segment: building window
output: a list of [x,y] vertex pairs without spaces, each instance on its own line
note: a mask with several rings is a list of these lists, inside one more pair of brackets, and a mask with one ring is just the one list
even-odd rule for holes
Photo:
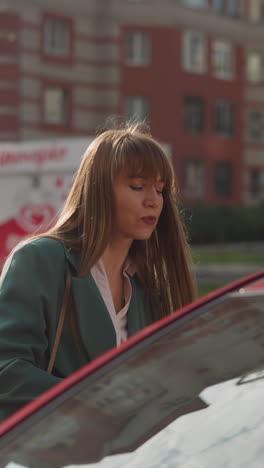
[[255,141],[257,142],[262,140],[263,128],[263,115],[262,111],[250,111],[248,115],[248,134],[249,138],[251,141]]
[[148,99],[142,96],[129,96],[126,98],[125,105],[125,115],[127,120],[131,119],[135,121],[143,121],[149,118],[149,103]]
[[203,98],[192,96],[186,96],[184,99],[184,127],[187,132],[194,133],[202,133],[204,126],[204,102]]
[[250,0],[248,3],[248,8],[249,8],[248,12],[249,20],[253,22],[262,22],[264,17],[264,4],[263,0]]
[[186,71],[197,73],[205,73],[207,67],[206,62],[206,39],[202,34],[189,31],[185,31],[183,35],[183,66]]
[[149,34],[140,32],[129,32],[127,35],[127,63],[130,65],[148,65],[150,62],[150,38]]
[[214,186],[215,196],[217,197],[230,198],[232,193],[232,168],[231,163],[227,162],[220,161],[215,163],[214,170]]
[[226,0],[226,12],[227,16],[236,17],[240,16],[240,4],[241,0]]
[[191,158],[186,160],[184,167],[184,193],[187,197],[196,198],[201,198],[204,194],[204,181],[205,177],[204,170],[204,163],[200,160],[195,158]]
[[182,4],[189,7],[199,8],[203,8],[208,6],[208,0],[182,0]]
[[213,10],[221,14],[228,16],[235,17],[239,16],[240,13],[239,8],[240,10],[240,6],[239,4],[240,0],[213,0],[212,2],[212,6]]
[[215,77],[220,78],[233,78],[233,49],[231,44],[225,41],[221,40],[215,40],[212,44],[212,61],[213,73]]
[[4,43],[11,44],[17,41],[18,37],[18,35],[17,31],[9,30],[10,29],[5,29],[1,27],[0,34],[0,41]]
[[252,83],[257,83],[261,82],[262,78],[262,56],[260,53],[256,52],[249,52],[247,55],[247,61],[246,70],[247,80]]
[[0,56],[6,55],[4,56],[16,54],[19,43],[19,35],[17,31],[9,29],[6,29],[1,27],[0,30]]
[[254,168],[249,170],[249,193],[252,198],[257,198],[260,196],[261,192],[261,173],[260,169],[256,168]]
[[224,135],[229,136],[227,135],[232,135],[233,131],[234,113],[234,105],[227,101],[222,101],[220,100],[215,102],[214,109],[214,129],[217,134]]
[[55,125],[67,125],[68,110],[69,102],[69,91],[66,89],[58,87],[47,87],[44,91],[44,122],[48,124]]
[[218,12],[223,13],[224,9],[224,4],[225,4],[224,0],[212,0],[212,7],[214,11]]
[[55,56],[66,57],[70,56],[71,52],[70,48],[71,38],[71,25],[69,21],[64,21],[60,19],[50,17],[46,17],[44,24],[44,52],[49,55]]

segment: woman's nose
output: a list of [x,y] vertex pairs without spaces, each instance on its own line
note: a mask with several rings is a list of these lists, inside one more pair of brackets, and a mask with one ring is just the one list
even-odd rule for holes
[[151,206],[155,207],[158,206],[159,200],[159,195],[156,190],[157,189],[155,189],[147,191],[145,196],[144,201],[145,206]]

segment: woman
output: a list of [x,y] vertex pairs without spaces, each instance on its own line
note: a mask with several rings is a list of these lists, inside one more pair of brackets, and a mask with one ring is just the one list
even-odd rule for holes
[[[176,205],[173,169],[161,146],[148,134],[142,133],[138,125],[116,130],[109,130],[99,135],[87,149],[64,207],[55,225],[45,233],[20,244],[6,262],[1,277],[0,288],[0,421],[74,371],[151,323],[193,300],[194,288],[190,267],[190,261],[185,234]],[[64,293],[67,265],[70,269],[72,278],[71,294],[72,300],[63,326],[52,374],[47,371]]]

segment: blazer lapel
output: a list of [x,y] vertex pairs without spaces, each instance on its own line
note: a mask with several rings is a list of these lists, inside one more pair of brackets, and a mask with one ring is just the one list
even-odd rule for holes
[[90,359],[93,359],[108,350],[116,346],[116,336],[113,324],[111,318],[98,289],[90,273],[85,276],[86,277],[80,278],[73,277],[72,282],[72,287],[73,295],[78,321],[80,333],[84,347]]
[[[91,274],[89,273],[83,277],[79,278],[73,274],[72,281],[72,291],[82,343],[89,359],[94,359],[106,351],[116,346],[116,336],[113,324],[111,318],[95,282]],[[66,256],[74,271],[77,274],[79,262],[79,257],[77,252],[66,249]]]
[[151,321],[148,317],[146,313],[146,308],[145,299],[142,291],[140,287],[136,283],[135,277],[130,277],[131,284],[132,288],[132,295],[130,305],[128,311],[127,321],[127,325],[128,337],[138,332],[151,323]]
[[[100,293],[91,274],[89,273],[82,278],[73,275],[72,282],[72,288],[81,337],[86,352],[91,360],[104,352],[116,346],[116,333],[111,318]],[[146,299],[134,276],[130,277],[132,289],[132,295],[127,317],[127,326],[128,336],[134,335],[152,322],[151,317],[147,314],[145,301]],[[79,263],[79,258],[78,253],[70,249],[66,249],[66,258],[77,275]]]

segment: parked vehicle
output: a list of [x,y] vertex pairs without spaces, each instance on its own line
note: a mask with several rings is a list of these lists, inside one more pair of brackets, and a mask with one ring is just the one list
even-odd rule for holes
[[200,395],[210,406],[200,411],[183,416],[177,420],[142,446],[138,450],[127,455],[118,455],[106,458],[99,463],[86,465],[87,468],[147,468],[262,468],[264,457],[263,435],[264,431],[264,412],[263,403],[264,381],[264,373],[260,371],[241,380],[236,379],[207,389]]
[[5,259],[14,246],[25,237],[46,228],[54,219],[64,200],[70,188],[73,175],[79,165],[80,159],[92,138],[66,138],[50,141],[44,141],[13,143],[0,143],[0,269]]

